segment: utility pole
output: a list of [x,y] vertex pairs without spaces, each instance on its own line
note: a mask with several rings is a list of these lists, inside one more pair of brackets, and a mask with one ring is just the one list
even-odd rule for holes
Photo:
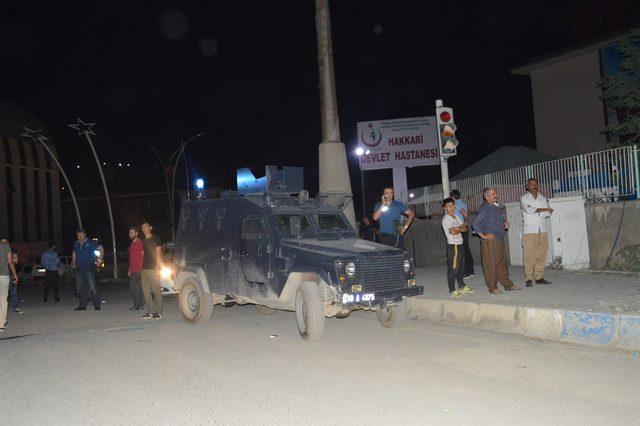
[[[315,0],[316,12],[316,26],[318,50],[319,82],[322,128],[322,141],[319,147],[319,186],[320,192],[337,192],[352,195],[345,145],[340,141],[340,135],[333,58],[330,16],[328,0]],[[351,224],[355,227],[356,223],[353,204],[351,201],[346,207],[344,212]]]

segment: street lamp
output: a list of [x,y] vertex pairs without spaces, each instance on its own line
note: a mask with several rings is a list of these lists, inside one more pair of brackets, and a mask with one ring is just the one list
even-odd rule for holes
[[76,123],[67,125],[77,131],[79,136],[85,136],[86,139],[90,147],[97,165],[102,182],[105,194],[111,226],[112,241],[113,243],[114,279],[118,279],[117,252],[113,214],[108,190],[101,163],[93,144],[90,136],[95,134],[92,128],[96,123],[86,123],[79,119],[78,117]]
[[[176,168],[180,160],[180,156],[182,156],[187,146],[192,140],[205,134],[205,132],[201,132],[193,135],[190,138],[183,142],[181,142],[181,146],[172,155],[169,160],[170,161],[177,155],[174,161]],[[187,199],[189,196],[189,181],[188,166],[186,162],[186,157],[185,160],[186,183],[187,187]],[[173,173],[172,182],[172,194],[175,189],[175,173]]]
[[76,212],[78,224],[78,228],[82,230],[82,222],[80,213],[76,197],[69,180],[64,170],[59,162],[57,158],[51,149],[46,142],[50,139],[45,136],[41,134],[42,130],[32,130],[26,127],[23,127],[26,133],[21,134],[21,136],[29,138],[35,142],[40,142],[43,147],[47,152],[50,156],[58,168],[66,183],[69,190],[70,195]]

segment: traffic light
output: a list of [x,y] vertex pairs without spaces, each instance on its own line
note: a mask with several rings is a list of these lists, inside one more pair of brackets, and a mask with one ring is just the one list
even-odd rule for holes
[[443,158],[447,158],[456,155],[457,153],[458,140],[455,138],[455,134],[457,127],[454,122],[453,110],[454,109],[442,106],[441,102],[436,108],[436,118],[438,126],[438,137],[440,144],[440,153]]

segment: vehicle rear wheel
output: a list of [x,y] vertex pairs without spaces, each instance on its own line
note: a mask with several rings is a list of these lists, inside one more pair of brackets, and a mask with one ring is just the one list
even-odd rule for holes
[[386,328],[393,328],[398,327],[404,323],[407,317],[407,302],[405,298],[402,301],[390,306],[382,307],[377,310],[376,313],[377,318],[381,325]]
[[278,311],[275,309],[269,308],[263,305],[255,305],[256,308],[259,313],[263,315],[267,315],[267,316],[275,314]]
[[201,285],[197,280],[188,279],[182,286],[179,296],[179,305],[181,313],[185,321],[194,324],[209,320],[213,311],[213,299],[211,295],[203,290]]
[[299,332],[303,339],[309,341],[317,340],[322,336],[324,328],[325,318],[324,304],[320,292],[318,285],[312,282],[305,282],[298,287],[295,298],[295,306],[296,320]]

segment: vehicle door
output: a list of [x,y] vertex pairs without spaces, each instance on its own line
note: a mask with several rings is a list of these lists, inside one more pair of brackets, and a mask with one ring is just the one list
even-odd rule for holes
[[241,267],[245,278],[247,282],[258,283],[267,283],[270,277],[270,263],[271,245],[264,218],[261,214],[251,214],[243,217],[242,224],[240,250]]

